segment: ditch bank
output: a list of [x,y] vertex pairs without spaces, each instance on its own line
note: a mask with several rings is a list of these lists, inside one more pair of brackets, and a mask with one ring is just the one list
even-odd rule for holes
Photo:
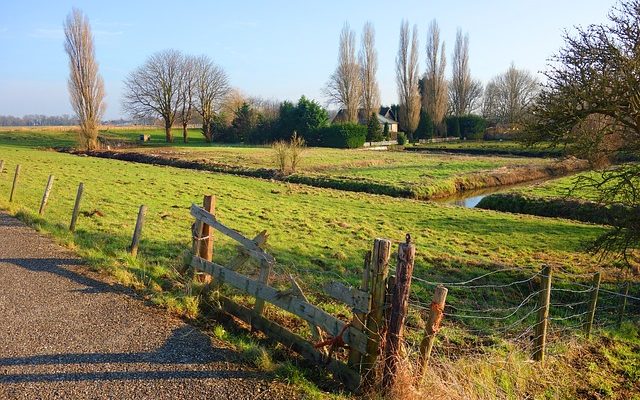
[[611,225],[617,220],[626,218],[632,210],[620,204],[606,205],[590,201],[564,198],[545,198],[528,196],[517,193],[500,193],[490,195],[483,198],[476,207],[490,210],[513,213],[533,215],[546,217],[563,218],[584,222],[607,225]]
[[227,164],[185,160],[175,157],[161,156],[137,152],[103,150],[82,152],[69,149],[57,149],[72,154],[165,166],[237,175],[307,185],[322,188],[326,188],[423,200],[437,199],[451,196],[469,191],[555,178],[588,169],[588,162],[571,157],[548,165],[539,165],[507,167],[452,178],[436,184],[428,183],[390,183],[349,176],[338,176],[308,173],[299,173],[288,175],[281,175],[277,169],[263,168],[245,168]]
[[462,154],[484,156],[513,156],[539,158],[553,158],[562,157],[566,154],[563,150],[557,149],[538,150],[518,149],[507,149],[485,148],[452,148],[424,147],[417,146],[413,147],[406,147],[404,151],[421,152],[440,154]]

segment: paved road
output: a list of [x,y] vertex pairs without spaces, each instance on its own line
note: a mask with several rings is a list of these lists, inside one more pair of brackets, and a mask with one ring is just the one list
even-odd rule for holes
[[0,213],[0,399],[73,399],[77,398],[142,399],[293,399],[298,397],[292,389],[244,365],[233,351],[223,348],[201,332],[179,320],[173,319],[164,312],[146,306],[126,289],[107,283],[105,278],[88,272],[77,257],[6,214]]

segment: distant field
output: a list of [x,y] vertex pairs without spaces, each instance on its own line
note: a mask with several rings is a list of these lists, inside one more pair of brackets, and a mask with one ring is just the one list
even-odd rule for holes
[[[442,197],[456,193],[462,187],[472,187],[485,184],[478,181],[496,172],[502,174],[514,169],[551,165],[552,160],[533,158],[432,154],[413,152],[308,148],[304,153],[297,173],[286,179],[292,182],[347,190],[425,199],[433,197]],[[270,147],[215,144],[205,143],[199,129],[189,129],[189,143],[185,145],[182,141],[180,130],[174,128],[175,140],[173,146],[167,146],[164,140],[164,131],[160,129],[139,130],[134,127],[108,128],[100,133],[103,137],[136,142],[141,132],[151,135],[151,141],[118,151],[151,155],[168,159],[177,159],[212,166],[215,171],[247,174],[253,176],[270,177],[270,173],[254,172],[258,170],[271,170],[275,173],[276,165],[273,152]],[[72,145],[75,133],[34,129],[30,131],[0,132],[1,136],[17,145],[51,147]],[[521,179],[527,179],[527,171],[520,171]]]
[[521,143],[514,141],[500,141],[496,140],[488,141],[470,141],[465,140],[463,141],[458,141],[439,143],[429,143],[416,145],[409,148],[410,150],[421,151],[419,150],[438,151],[466,154],[473,154],[480,155],[484,154],[505,155],[532,157],[560,157],[564,155],[563,149],[556,149],[550,148],[548,144],[543,143],[535,146],[526,146]]

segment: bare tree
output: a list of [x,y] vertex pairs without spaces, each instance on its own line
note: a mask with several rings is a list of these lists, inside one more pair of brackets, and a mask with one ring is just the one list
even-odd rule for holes
[[447,111],[448,92],[445,74],[446,66],[445,43],[440,41],[440,31],[437,23],[434,19],[430,24],[427,39],[427,44],[426,48],[427,54],[427,67],[424,79],[423,92],[422,97],[423,107],[435,125],[437,126],[441,124]]
[[177,114],[180,101],[180,91],[182,74],[183,56],[178,50],[165,50],[154,54],[141,66],[132,72],[126,79],[124,83],[125,87],[124,106],[127,112],[134,118],[143,118],[151,116],[158,116],[163,120],[167,142],[173,142],[171,130]]
[[345,23],[340,36],[338,63],[335,71],[330,77],[324,91],[330,102],[338,105],[344,109],[347,122],[357,122],[358,110],[361,102],[362,86],[360,78],[360,67],[358,64],[355,53],[355,34],[350,28],[348,23]]
[[196,69],[195,70],[196,61],[194,57],[190,56],[185,56],[183,59],[183,63],[180,69],[181,73],[179,91],[179,119],[182,125],[183,137],[183,142],[188,144],[188,125],[191,121],[193,116],[195,87]]
[[374,113],[378,114],[380,105],[380,93],[376,76],[378,65],[377,52],[375,48],[375,30],[371,22],[367,22],[364,26],[362,36],[361,47],[359,57],[361,70],[362,92],[362,107],[364,111],[364,115],[368,118]]
[[449,99],[450,109],[452,114],[458,116],[469,114],[477,109],[479,100],[482,96],[482,82],[472,79],[469,66],[469,38],[468,34],[462,35],[462,31],[458,28],[452,60],[452,76],[449,88]]
[[526,70],[517,69],[513,63],[512,63],[508,70],[504,73],[493,78],[486,86],[483,108],[483,115],[487,118],[499,122],[514,124],[523,122],[540,89],[539,80],[532,74]]
[[213,132],[210,128],[216,113],[230,90],[229,81],[227,76],[223,69],[212,61],[209,57],[202,55],[195,60],[196,77],[195,81],[196,97],[195,108],[202,118],[203,127],[202,132],[208,142],[212,141]]
[[420,109],[419,78],[417,26],[414,25],[411,38],[409,32],[409,26],[408,21],[404,20],[401,25],[398,54],[396,60],[396,77],[398,89],[400,106],[399,113],[400,125],[407,130],[411,136],[418,126]]
[[74,8],[63,24],[65,36],[65,50],[69,58],[69,67],[70,71],[68,86],[71,102],[78,119],[80,127],[79,142],[81,148],[92,150],[98,147],[98,127],[105,109],[104,96],[104,85],[103,80],[98,71],[98,64],[95,58],[93,39],[89,22],[85,15],[79,10]]

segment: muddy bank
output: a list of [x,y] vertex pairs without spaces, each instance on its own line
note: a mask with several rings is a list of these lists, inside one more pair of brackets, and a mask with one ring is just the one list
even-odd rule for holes
[[482,199],[476,207],[479,208],[505,212],[534,215],[547,217],[562,218],[591,223],[611,225],[617,220],[626,218],[632,210],[627,207],[618,204],[610,205],[601,204],[594,202],[574,199],[562,198],[547,198],[531,197],[516,193],[503,193],[490,195]]
[[398,184],[383,182],[348,176],[336,176],[312,173],[301,173],[283,176],[276,169],[262,168],[245,168],[227,164],[186,160],[175,157],[161,156],[131,151],[96,151],[80,152],[66,149],[60,150],[75,154],[149,164],[170,166],[180,168],[232,174],[265,179],[273,179],[286,182],[302,184],[323,188],[329,188],[356,192],[360,192],[426,200],[446,197],[472,190],[510,185],[531,181],[538,181],[562,176],[589,168],[586,161],[570,158],[548,165],[536,165],[516,167],[504,167],[496,170],[466,175],[455,178],[436,187],[428,183]]

